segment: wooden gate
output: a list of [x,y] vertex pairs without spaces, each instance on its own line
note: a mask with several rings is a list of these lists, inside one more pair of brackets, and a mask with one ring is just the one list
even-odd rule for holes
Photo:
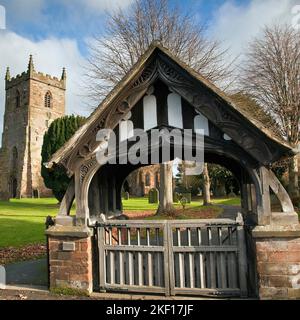
[[164,293],[165,295],[190,294],[196,295],[207,294],[223,296],[247,296],[247,264],[243,222],[226,219],[210,219],[208,220],[190,220],[160,221],[131,220],[127,221],[110,220],[97,226],[97,230],[99,254],[99,274],[100,290],[153,293]]

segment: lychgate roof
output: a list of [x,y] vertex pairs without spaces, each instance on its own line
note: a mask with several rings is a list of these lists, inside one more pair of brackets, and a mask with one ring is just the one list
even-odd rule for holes
[[71,176],[73,172],[74,162],[88,156],[98,145],[95,139],[98,130],[102,128],[115,128],[121,116],[128,112],[141,97],[146,93],[147,89],[156,79],[160,79],[202,113],[213,123],[217,126],[260,163],[267,165],[281,158],[295,153],[292,146],[276,135],[259,120],[252,117],[236,104],[231,98],[209,81],[170,53],[171,52],[159,44],[154,42],[128,73],[108,95],[82,126],[66,144],[54,154],[47,165],[47,167],[57,164],[65,166]]

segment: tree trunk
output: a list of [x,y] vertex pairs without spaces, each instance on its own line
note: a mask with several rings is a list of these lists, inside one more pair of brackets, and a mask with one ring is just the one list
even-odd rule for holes
[[205,163],[203,169],[203,205],[209,205],[211,204],[210,191],[210,180],[207,165],[207,163]]
[[169,214],[174,212],[173,199],[173,187],[172,185],[173,181],[172,166],[172,162],[168,162],[170,163],[164,163],[160,165],[160,183],[159,202],[159,206],[157,212],[157,214]]
[[294,198],[299,196],[299,187],[298,182],[299,178],[298,165],[298,156],[294,156],[291,160],[289,164],[288,172],[289,174],[289,180],[288,191],[291,198]]

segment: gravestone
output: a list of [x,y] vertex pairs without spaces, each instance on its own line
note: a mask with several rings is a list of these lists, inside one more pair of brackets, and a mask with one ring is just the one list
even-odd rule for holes
[[158,203],[159,196],[159,192],[158,189],[154,188],[153,188],[149,191],[148,195],[148,199],[149,203]]

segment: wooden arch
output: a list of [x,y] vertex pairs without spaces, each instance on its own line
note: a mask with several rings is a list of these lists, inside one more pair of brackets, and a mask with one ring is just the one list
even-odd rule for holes
[[[95,156],[95,151],[102,142],[96,139],[97,131],[104,128],[115,130],[119,122],[141,102],[151,87],[159,83],[159,88],[166,87],[169,91],[180,95],[183,100],[183,108],[192,108],[207,118],[210,124],[210,136],[205,139],[205,154],[221,162],[222,156],[227,162],[234,161],[242,172],[244,200],[243,206],[245,211],[254,213],[254,222],[261,225],[271,224],[279,218],[273,219],[270,204],[270,188],[276,194],[286,215],[294,223],[297,216],[288,195],[276,177],[269,168],[272,163],[282,158],[293,154],[293,148],[273,135],[268,129],[254,119],[248,117],[223,93],[213,85],[174,57],[166,49],[154,44],[137,63],[130,72],[110,94],[90,117],[87,122],[62,149],[55,154],[50,162],[50,168],[54,162],[65,167],[69,175],[74,177],[61,206],[61,215],[67,216],[71,201],[75,195],[77,207],[76,217],[77,223],[87,224],[90,217],[88,204],[89,190],[93,178],[100,168]],[[157,106],[161,109],[164,99],[159,93],[157,99]],[[223,139],[224,135],[229,136],[231,140]],[[255,198],[255,204],[248,205]],[[163,126],[167,125],[162,121]]]

